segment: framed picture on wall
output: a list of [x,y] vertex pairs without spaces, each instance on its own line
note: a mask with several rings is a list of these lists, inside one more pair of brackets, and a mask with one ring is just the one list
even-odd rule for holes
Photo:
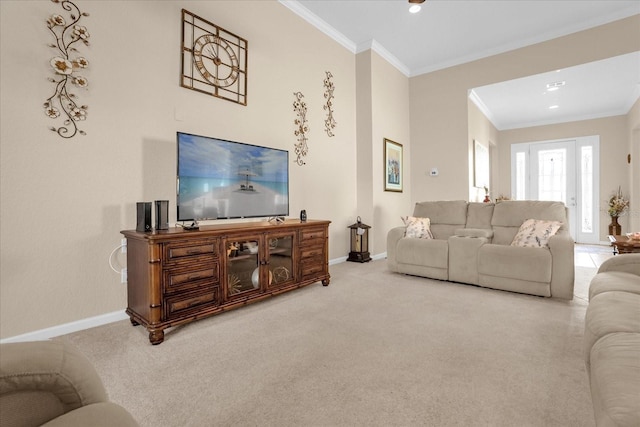
[[474,142],[474,187],[480,188],[489,187],[489,152],[488,148],[475,139]]
[[384,137],[384,190],[388,191],[403,192],[403,146],[400,144]]

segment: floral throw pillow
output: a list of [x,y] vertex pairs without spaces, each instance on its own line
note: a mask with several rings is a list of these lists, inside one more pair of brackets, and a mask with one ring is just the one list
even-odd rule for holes
[[549,239],[558,231],[562,224],[561,222],[557,221],[527,219],[520,227],[510,246],[529,247],[544,248],[548,247]]
[[409,216],[400,217],[404,223],[406,227],[405,236],[411,238],[434,239],[430,229],[430,218],[421,218]]

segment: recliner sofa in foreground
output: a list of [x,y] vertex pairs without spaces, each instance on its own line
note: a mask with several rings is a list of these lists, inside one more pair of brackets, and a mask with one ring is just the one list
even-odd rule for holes
[[107,394],[103,384],[95,369],[88,359],[70,345],[60,341],[34,341],[30,342],[6,343],[0,345],[0,426],[5,427],[55,426],[102,427],[134,427],[139,425],[124,408],[108,400]]
[[618,255],[603,262],[589,287],[589,304],[585,318],[584,351],[586,371],[589,379],[595,419],[597,427],[640,427],[640,253]]

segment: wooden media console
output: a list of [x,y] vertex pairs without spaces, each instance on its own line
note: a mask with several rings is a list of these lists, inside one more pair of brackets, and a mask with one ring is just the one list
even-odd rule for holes
[[165,329],[213,315],[320,281],[326,287],[330,282],[328,263],[328,229],[330,221],[310,220],[305,222],[288,220],[277,225],[266,222],[256,222],[203,226],[198,230],[185,230],[181,228],[143,232],[128,230],[120,232],[127,238],[128,314],[133,325],[142,325],[148,330],[150,343],[157,344],[163,342]]

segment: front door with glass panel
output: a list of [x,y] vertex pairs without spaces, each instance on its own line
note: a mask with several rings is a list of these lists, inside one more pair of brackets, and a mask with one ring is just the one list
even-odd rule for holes
[[575,141],[565,141],[563,142],[534,144],[530,149],[530,166],[531,172],[530,187],[533,200],[562,201],[568,208],[569,222],[572,236],[575,240],[576,206],[575,151]]
[[568,208],[571,235],[577,243],[599,243],[599,220],[596,197],[599,190],[598,162],[599,142],[598,136],[571,139],[518,144],[512,145],[512,195],[515,199],[526,200],[550,200],[563,202]]

